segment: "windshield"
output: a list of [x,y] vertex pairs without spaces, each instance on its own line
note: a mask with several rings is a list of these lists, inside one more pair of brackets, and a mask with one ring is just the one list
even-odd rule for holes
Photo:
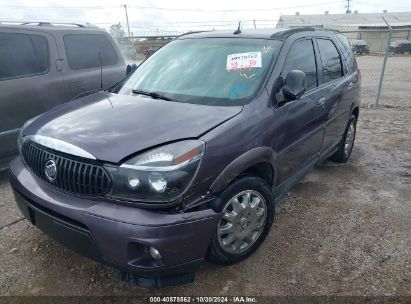
[[282,42],[278,40],[230,38],[203,38],[201,39],[182,39],[171,42],[156,52],[153,56],[146,60],[120,88],[116,90],[120,94],[132,94],[140,91],[156,93],[174,101],[215,105],[239,105],[247,103],[258,91],[269,70],[274,58],[278,55]]

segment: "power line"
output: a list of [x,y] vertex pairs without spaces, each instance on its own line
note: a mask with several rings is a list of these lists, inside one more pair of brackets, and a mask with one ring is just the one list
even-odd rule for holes
[[196,12],[200,11],[205,12],[234,12],[257,11],[264,11],[281,10],[297,8],[312,7],[328,5],[345,2],[347,0],[338,0],[340,1],[327,2],[305,5],[290,6],[270,8],[258,8],[236,9],[219,9],[197,8],[169,8],[153,6],[146,6],[130,5],[130,7],[141,9],[165,10],[168,11],[192,11]]
[[[197,8],[171,8],[152,6],[128,5],[128,7],[140,9],[156,10],[173,11],[209,12],[238,12],[261,11],[266,11],[281,10],[299,8],[315,7],[345,2],[347,0],[338,0],[340,1],[327,2],[305,5],[290,6],[270,8],[255,8],[233,9],[219,9]],[[123,8],[124,5],[118,6],[120,5],[88,6],[35,6],[13,5],[2,5],[2,7],[15,8],[40,9],[94,9],[117,8]]]
[[97,9],[114,8],[118,8],[120,9],[124,6],[115,5],[117,6],[34,6],[16,5],[1,5],[2,8],[16,8],[39,9]]
[[[238,20],[231,20],[229,21],[223,21],[218,23],[214,21],[207,22],[209,21],[199,22],[177,22],[173,23],[173,22],[162,24],[146,24],[130,23],[129,25],[131,29],[146,29],[151,30],[149,29],[168,28],[183,28],[188,29],[198,28],[221,27],[230,28],[233,26],[238,24]],[[268,26],[275,27],[279,19],[262,19],[260,20],[256,19],[254,20],[241,20],[242,24],[246,26],[249,25],[250,29],[254,27],[254,24],[260,26]],[[110,25],[113,23],[106,22],[104,23],[94,23],[97,25]]]
[[364,1],[362,0],[358,1],[356,0],[356,2],[361,4],[373,6],[383,7],[389,9],[400,9],[409,10],[411,9],[411,5],[407,6],[399,6],[390,3],[389,5],[373,2]]
[[[230,20],[214,20],[194,21],[188,21],[174,22],[170,22],[161,24],[157,24],[154,26],[159,26],[161,27],[162,25],[169,26],[175,24],[175,25],[188,24],[202,24],[200,25],[207,24],[220,24],[222,25],[234,23],[238,23],[239,19],[234,19]],[[280,20],[278,19],[245,19],[247,20],[241,19],[242,22],[255,22],[253,21],[260,22],[276,22]],[[114,24],[111,22],[99,22],[94,24],[98,25],[100,24],[103,25],[109,25]],[[130,25],[139,26],[146,26],[141,24],[136,23],[130,23]]]

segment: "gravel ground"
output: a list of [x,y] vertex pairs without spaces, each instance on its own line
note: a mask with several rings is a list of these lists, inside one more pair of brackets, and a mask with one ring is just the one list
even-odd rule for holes
[[[360,114],[356,144],[350,161],[344,165],[327,162],[319,166],[300,183],[278,204],[278,212],[273,228],[261,248],[247,260],[231,267],[221,267],[206,263],[197,273],[195,283],[186,285],[159,289],[144,289],[113,279],[111,269],[80,256],[54,242],[22,218],[15,205],[5,171],[0,176],[0,295],[155,295],[270,295],[345,295],[350,296],[411,295],[411,122],[410,81],[401,77],[402,85],[401,100],[392,100],[398,93],[397,88],[385,89],[380,109],[367,108],[374,101],[366,95],[365,105]],[[370,89],[373,84],[363,68],[364,90]],[[376,60],[362,57],[359,61],[359,65]],[[376,67],[367,65],[369,70]]]

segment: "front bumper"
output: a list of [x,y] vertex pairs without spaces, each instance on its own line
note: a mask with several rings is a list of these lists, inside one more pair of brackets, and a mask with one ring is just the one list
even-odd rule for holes
[[[153,287],[185,282],[193,279],[193,274],[204,258],[210,240],[221,215],[210,209],[185,213],[163,213],[110,203],[98,198],[88,198],[62,192],[51,187],[35,176],[23,163],[19,156],[10,163],[10,182],[13,188],[17,204],[26,218],[44,232],[64,245],[83,255],[98,261],[112,266],[122,271],[121,278],[128,280],[132,280],[139,285]],[[160,251],[162,258],[159,262],[151,258],[148,252],[149,246],[153,246]]]

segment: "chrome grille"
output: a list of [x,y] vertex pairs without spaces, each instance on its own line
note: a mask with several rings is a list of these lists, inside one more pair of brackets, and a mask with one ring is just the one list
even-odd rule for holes
[[[48,149],[27,140],[23,145],[21,152],[26,163],[33,173],[46,182],[66,191],[83,195],[98,196],[107,193],[111,186],[111,180],[109,175],[101,165],[91,163],[73,158]],[[51,181],[46,177],[45,170],[45,165],[50,159],[56,163],[57,173],[55,180]]]

